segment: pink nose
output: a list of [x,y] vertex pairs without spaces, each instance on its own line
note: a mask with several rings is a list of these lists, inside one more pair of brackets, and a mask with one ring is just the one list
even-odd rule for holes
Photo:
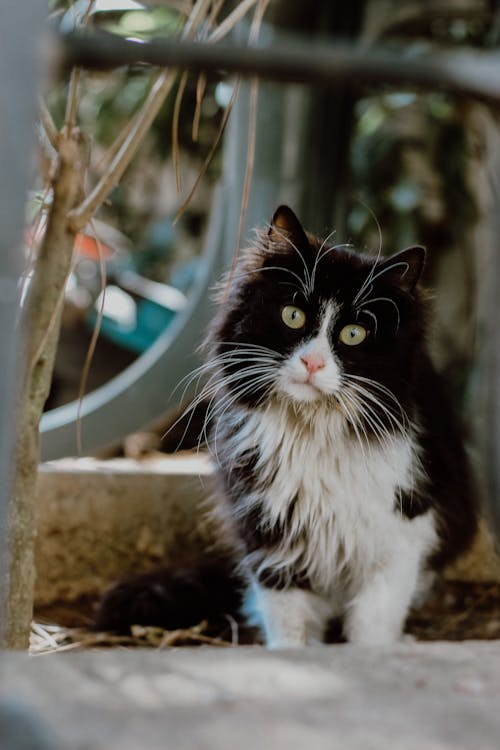
[[324,359],[320,355],[314,354],[307,354],[300,357],[300,358],[306,369],[309,374],[312,374],[321,369],[325,368],[325,363]]

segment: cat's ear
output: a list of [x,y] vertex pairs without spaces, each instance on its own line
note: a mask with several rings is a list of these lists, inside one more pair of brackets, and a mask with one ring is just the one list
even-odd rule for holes
[[412,246],[394,255],[379,265],[379,271],[377,271],[377,276],[383,276],[384,280],[387,280],[396,285],[404,291],[411,294],[418,282],[424,269],[426,252],[424,247],[420,246]]
[[307,236],[299,220],[291,209],[285,205],[280,205],[274,213],[268,233],[269,238],[273,241],[279,243],[288,242],[297,247],[303,247],[308,244]]

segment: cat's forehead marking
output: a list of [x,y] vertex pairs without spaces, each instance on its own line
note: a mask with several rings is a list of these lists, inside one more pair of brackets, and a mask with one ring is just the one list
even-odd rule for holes
[[319,316],[320,324],[319,335],[327,336],[329,332],[333,327],[339,316],[340,310],[340,305],[331,300],[323,303],[321,307]]

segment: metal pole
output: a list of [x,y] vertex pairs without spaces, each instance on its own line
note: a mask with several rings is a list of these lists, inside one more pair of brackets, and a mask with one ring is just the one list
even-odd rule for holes
[[22,237],[26,196],[30,174],[33,137],[34,107],[38,64],[36,39],[39,35],[45,8],[44,0],[25,0],[21,3],[13,1],[0,4],[0,70],[2,81],[0,88],[0,346],[2,361],[0,369],[0,642],[2,633],[8,584],[8,562],[9,558],[8,531],[9,508],[15,500],[15,436],[16,406],[19,395],[19,292],[23,266]]
[[248,47],[243,45],[188,42],[169,39],[138,43],[107,32],[97,30],[73,32],[63,37],[54,37],[54,49],[59,44],[59,51],[55,53],[55,61],[64,66],[77,65],[91,69],[106,70],[125,65],[145,63],[161,67],[177,67],[198,72],[226,73],[254,76],[270,80],[317,84],[346,82],[352,85],[383,84],[388,85],[412,85],[432,90],[443,89],[449,92],[477,97],[496,102],[500,101],[500,85],[499,80],[500,52],[464,52],[436,50],[409,55],[403,49],[395,50],[383,45],[348,44],[333,39],[327,43],[308,44],[293,35],[271,47]]

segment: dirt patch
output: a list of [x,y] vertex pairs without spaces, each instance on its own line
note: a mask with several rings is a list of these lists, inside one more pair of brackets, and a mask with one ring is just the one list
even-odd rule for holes
[[451,581],[442,583],[431,598],[424,606],[410,614],[406,630],[420,640],[443,640],[458,641],[474,639],[489,640],[500,638],[500,584],[496,582]]

